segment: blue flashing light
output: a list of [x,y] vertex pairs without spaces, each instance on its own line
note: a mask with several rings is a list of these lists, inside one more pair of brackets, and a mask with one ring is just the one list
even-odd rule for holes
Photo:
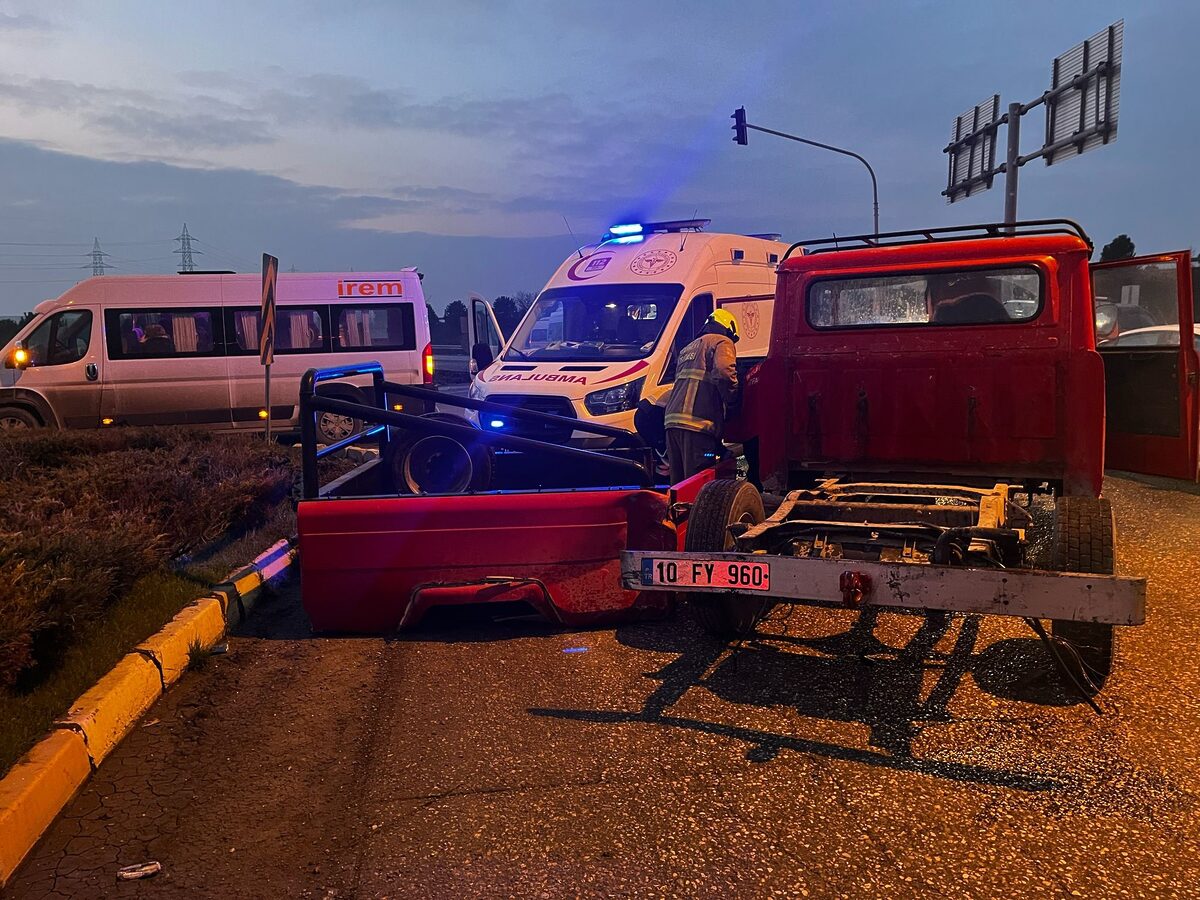
[[615,236],[619,236],[640,234],[644,231],[642,224],[633,223],[635,224],[621,224],[610,227],[609,232]]
[[643,236],[639,234],[629,235],[615,238],[610,242],[617,244],[628,244],[637,243],[643,241]]
[[495,429],[502,429],[505,425],[505,421],[501,419],[493,419],[488,422],[490,428]]

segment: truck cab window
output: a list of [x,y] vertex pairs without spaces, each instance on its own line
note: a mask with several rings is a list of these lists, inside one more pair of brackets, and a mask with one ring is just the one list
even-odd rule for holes
[[32,332],[25,342],[29,352],[31,366],[48,366],[68,364],[78,361],[86,355],[90,345],[92,314],[89,310],[71,310],[55,314]]

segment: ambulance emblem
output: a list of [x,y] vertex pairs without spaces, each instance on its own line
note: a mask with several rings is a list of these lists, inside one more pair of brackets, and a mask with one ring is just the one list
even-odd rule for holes
[[637,255],[630,263],[630,269],[633,273],[644,276],[652,276],[660,274],[672,268],[678,260],[676,254],[668,250],[660,249],[649,249]]
[[752,339],[756,337],[759,331],[760,325],[760,318],[757,303],[750,303],[746,305],[745,310],[740,313],[742,330],[747,338]]

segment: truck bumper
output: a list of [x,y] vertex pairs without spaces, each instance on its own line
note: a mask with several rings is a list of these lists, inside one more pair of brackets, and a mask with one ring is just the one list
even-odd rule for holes
[[[1040,618],[1121,625],[1141,625],[1145,617],[1146,579],[1103,575],[1073,574],[1027,569],[973,568],[912,563],[885,563],[854,560],[784,557],[759,554],[626,551],[620,555],[624,588],[639,591],[679,591],[691,593],[763,595],[778,601],[821,604],[853,608],[872,607]],[[695,565],[712,564],[721,565],[755,563],[769,565],[768,591],[740,591],[691,583]],[[659,561],[674,561],[687,584],[663,584],[655,576]]]

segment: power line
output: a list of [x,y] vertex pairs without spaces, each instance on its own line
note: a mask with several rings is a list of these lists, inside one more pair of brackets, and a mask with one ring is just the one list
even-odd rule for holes
[[[48,247],[87,247],[86,242],[10,242],[0,241],[0,246]],[[172,243],[171,238],[162,240],[140,241],[120,241],[110,242],[110,246],[131,246],[157,244]]]
[[78,282],[80,278],[62,278],[58,279],[22,280],[0,280],[0,284],[54,284],[72,282]]
[[216,251],[225,258],[239,267],[253,270],[257,265],[247,262],[245,258],[216,246],[209,242],[193,237],[192,240],[196,243]]

